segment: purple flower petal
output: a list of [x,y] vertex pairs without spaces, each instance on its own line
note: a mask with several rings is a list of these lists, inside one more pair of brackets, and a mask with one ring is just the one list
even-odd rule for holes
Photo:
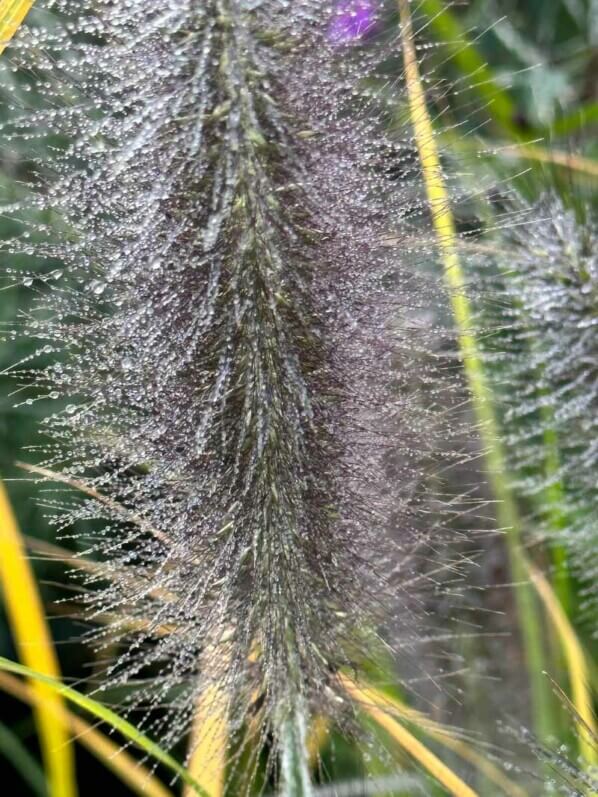
[[335,43],[347,43],[362,39],[375,27],[377,20],[377,4],[372,0],[337,0],[335,14],[329,30],[329,40]]

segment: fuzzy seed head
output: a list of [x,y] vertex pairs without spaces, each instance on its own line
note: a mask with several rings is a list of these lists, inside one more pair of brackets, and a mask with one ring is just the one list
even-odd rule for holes
[[[335,671],[358,665],[360,656],[416,567],[409,555],[424,543],[418,513],[424,460],[435,445],[437,386],[432,400],[420,400],[428,373],[418,360],[422,333],[406,323],[426,307],[425,285],[404,266],[406,220],[417,208],[421,188],[412,171],[412,152],[386,124],[398,89],[364,93],[361,80],[380,81],[398,43],[369,36],[379,10],[371,3],[344,3],[335,10],[316,0],[245,2],[238,0],[59,0],[51,5],[60,15],[22,32],[11,52],[12,64],[39,75],[26,110],[14,109],[2,133],[15,149],[29,141],[28,197],[6,208],[24,232],[4,245],[7,255],[26,255],[42,265],[29,276],[38,296],[20,331],[59,356],[49,365],[27,364],[18,375],[51,403],[35,461],[84,493],[53,502],[59,532],[83,534],[86,553],[100,563],[85,579],[85,599],[96,645],[119,645],[120,654],[107,673],[107,684],[139,684],[130,705],[143,706],[164,744],[174,743],[188,730],[200,695],[213,683],[230,697],[238,725],[258,711],[270,724],[300,699],[324,712],[343,705],[335,691]],[[401,623],[408,628],[414,601],[399,596]]]

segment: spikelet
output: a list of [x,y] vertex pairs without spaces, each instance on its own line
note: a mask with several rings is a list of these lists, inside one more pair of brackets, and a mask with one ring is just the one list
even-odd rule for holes
[[[30,110],[14,111],[3,132],[11,147],[28,149],[30,197],[3,210],[23,225],[24,233],[4,246],[8,256],[27,255],[43,265],[25,278],[39,292],[32,312],[23,317],[19,334],[40,340],[37,359],[14,370],[26,383],[33,368],[36,395],[57,403],[44,422],[37,464],[84,488],[85,497],[54,502],[59,532],[86,527],[87,552],[110,564],[110,580],[86,576],[88,618],[112,618],[94,633],[96,645],[119,644],[123,653],[105,675],[108,685],[141,683],[130,704],[147,708],[146,724],[169,746],[188,732],[200,697],[212,684],[229,697],[237,725],[256,711],[264,718],[263,734],[279,736],[298,705],[327,714],[342,705],[333,676],[341,667],[358,667],[362,650],[373,653],[371,637],[396,612],[408,633],[407,648],[417,633],[410,620],[418,602],[400,585],[418,576],[411,554],[426,542],[418,515],[425,461],[434,449],[442,380],[426,399],[420,393],[429,373],[417,356],[430,332],[422,319],[431,300],[424,283],[407,269],[406,219],[417,209],[422,189],[412,171],[413,151],[385,131],[399,89],[386,83],[385,66],[397,53],[397,40],[377,35],[379,7],[369,2],[338,4],[335,13],[319,0],[126,0],[60,0],[52,5],[63,17],[23,33],[11,51],[11,64],[36,71]],[[384,88],[366,95],[360,87],[365,77]],[[51,365],[36,364],[45,355],[57,357]],[[40,152],[52,146],[51,162]]]

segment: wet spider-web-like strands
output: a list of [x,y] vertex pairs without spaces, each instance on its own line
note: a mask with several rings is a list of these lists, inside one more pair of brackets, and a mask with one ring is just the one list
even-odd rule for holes
[[[331,41],[330,10],[316,1],[246,3],[238,0],[131,0],[126,3],[62,0],[52,6],[60,16],[21,33],[10,52],[10,63],[34,78],[32,98],[3,128],[10,147],[27,147],[28,198],[4,209],[23,225],[21,235],[4,245],[5,253],[31,256],[43,266],[26,277],[38,297],[17,333],[40,341],[39,356],[60,354],[49,366],[25,362],[13,369],[26,385],[33,375],[38,396],[59,402],[43,424],[44,440],[36,454],[39,465],[85,486],[85,497],[50,500],[61,532],[87,524],[86,551],[109,563],[111,577],[86,575],[88,618],[112,617],[92,635],[100,646],[121,645],[121,654],[106,675],[109,686],[143,681],[131,704],[164,709],[151,722],[167,745],[188,731],[198,694],[215,679],[240,707],[240,719],[258,695],[266,717],[277,715],[300,692],[325,712],[336,704],[333,673],[343,665],[353,666],[388,606],[399,607],[402,626],[409,627],[419,601],[406,595],[417,582],[419,549],[425,543],[418,511],[424,463],[435,444],[442,385],[417,356],[426,335],[406,325],[432,301],[421,281],[403,267],[403,222],[418,205],[419,185],[409,174],[413,155],[385,132],[386,106],[396,103],[396,86],[364,97],[359,84],[396,51],[397,43],[368,32],[368,41]],[[429,378],[438,381],[425,401],[419,391]],[[410,627],[405,650],[418,635]]]

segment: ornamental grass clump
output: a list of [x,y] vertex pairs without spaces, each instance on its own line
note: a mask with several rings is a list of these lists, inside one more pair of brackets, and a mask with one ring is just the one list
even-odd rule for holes
[[427,545],[420,486],[438,428],[443,380],[423,399],[429,374],[418,353],[426,348],[429,285],[407,269],[405,221],[421,203],[421,189],[412,171],[413,154],[388,126],[399,89],[387,82],[385,66],[398,49],[395,38],[378,35],[380,8],[372,2],[342,3],[332,10],[317,0],[203,0],[60,1],[48,4],[59,16],[23,31],[11,50],[10,65],[33,77],[28,107],[14,109],[2,132],[9,148],[28,140],[27,198],[5,207],[22,231],[3,247],[8,256],[25,255],[39,268],[6,274],[9,280],[30,284],[37,297],[16,333],[40,341],[36,356],[13,369],[27,390],[25,401],[54,402],[42,426],[43,438],[35,453],[35,473],[76,487],[80,495],[47,499],[61,533],[83,535],[87,553],[106,565],[85,575],[85,598],[96,644],[106,649],[117,643],[120,652],[105,674],[104,685],[132,687],[130,705],[147,713],[145,723],[168,746],[187,734],[201,698],[209,693],[235,729],[260,719],[258,736],[279,751],[288,778],[311,711],[338,716],[347,703],[335,673],[355,667],[393,611],[408,630],[406,648],[416,637],[418,562],[415,554]]

